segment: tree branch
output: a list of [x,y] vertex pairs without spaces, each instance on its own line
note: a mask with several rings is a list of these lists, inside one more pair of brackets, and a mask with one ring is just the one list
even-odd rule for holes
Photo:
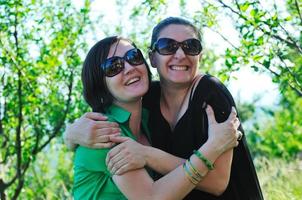
[[[15,58],[15,57],[11,51],[7,50],[9,49],[3,48],[1,49],[4,51],[7,55],[8,53],[8,56],[11,60],[13,65],[15,66],[17,70],[21,72],[21,74],[23,77],[24,82],[25,82],[24,86],[28,88],[32,91],[32,94],[35,98],[36,96],[34,90],[31,85],[31,81],[29,80],[28,79],[26,75],[22,70],[22,68],[20,68],[18,62]],[[4,42],[1,40],[1,36],[0,39],[0,45],[3,47],[5,46]],[[4,83],[3,84],[4,86]]]
[[300,23],[302,26],[302,16],[299,8],[299,4],[298,4],[297,0],[295,0],[295,5],[300,19]]
[[[289,87],[296,92],[296,94],[300,97],[302,97],[302,91],[293,86],[291,83],[288,83]],[[277,77],[281,77],[282,76],[271,69],[269,68],[265,68],[267,69],[273,74]],[[264,65],[262,63],[258,62],[259,64]]]
[[32,155],[36,155],[39,151],[38,150],[41,137],[41,131],[42,131],[44,130],[39,130],[37,126],[34,126],[35,135],[36,137],[35,141],[35,145],[32,151]]
[[[302,50],[300,46],[296,43],[283,38],[278,35],[274,34],[272,34],[272,32],[266,30],[260,26],[257,26],[254,28],[258,29],[264,33],[264,34],[272,36],[274,38],[287,44],[287,45],[296,49],[301,53],[302,53]],[[215,0],[217,1],[224,7],[229,9],[229,10],[237,15],[242,19],[250,23],[254,23],[251,21],[245,16],[232,8],[228,5],[226,4],[221,0]]]
[[[5,153],[3,160],[0,160],[0,164],[3,164],[7,162],[7,159],[9,155],[9,150],[7,149],[4,150],[6,150]],[[6,145],[8,141],[8,137],[6,135],[2,135],[3,138],[4,136],[4,141],[0,148],[4,149],[6,146]]]
[[4,132],[2,122],[1,109],[1,103],[0,106],[0,136],[4,135]]
[[[15,145],[17,157],[16,166],[16,177],[19,181],[16,189],[13,196],[13,199],[17,198],[20,192],[23,185],[23,182],[21,174],[22,151],[21,138],[21,128],[23,121],[23,116],[22,112],[23,108],[22,93],[22,89],[21,72],[18,67],[19,65],[20,67],[18,60],[17,61],[17,73],[18,77],[17,84],[17,89],[18,109],[19,107],[18,114],[18,123],[16,129],[16,136]],[[15,8],[16,10],[14,17],[14,29],[13,36],[15,41],[16,55],[17,59],[19,56],[19,45],[17,28],[18,24],[18,19],[17,17],[18,13],[17,4]]]
[[24,184],[24,181],[23,176],[21,180],[20,178],[16,189],[15,188],[15,192],[12,198],[12,200],[17,200],[18,197],[21,191]]
[[72,70],[71,73],[70,78],[69,76],[70,81],[68,85],[68,90],[69,90],[68,94],[68,98],[65,109],[64,114],[62,118],[54,129],[52,133],[49,137],[47,141],[42,144],[38,149],[37,151],[39,152],[40,151],[56,136],[57,136],[60,130],[63,126],[64,125],[67,114],[69,112],[71,101],[71,96],[73,88],[73,79],[74,73]]
[[[286,35],[289,40],[294,44],[295,44],[296,47],[301,50],[301,47],[298,41],[296,41],[284,27],[281,23],[282,22],[278,21],[278,24],[283,31]],[[276,13],[278,13],[276,2],[274,0],[274,8]],[[268,21],[264,21],[262,22],[268,26],[271,26],[266,22]],[[270,13],[269,15],[272,17]]]
[[15,176],[8,182],[3,184],[5,184],[4,190],[10,186],[15,182],[18,177],[16,173]]
[[284,69],[292,76],[290,77],[293,77],[295,83],[300,89],[301,87],[301,85],[295,73],[291,71],[293,70],[290,69],[290,67],[288,67],[283,58],[278,54],[277,55],[278,57],[284,65]]
[[[219,32],[213,29],[208,27],[210,30],[218,34],[228,43],[239,52],[243,52],[240,49],[233,44],[224,36]],[[293,86],[290,82],[288,85],[296,92],[298,96],[302,97],[302,91]],[[287,67],[288,72],[293,76],[296,81],[297,85],[301,87],[301,86],[298,81],[296,77],[291,70]],[[275,76],[277,77],[281,77],[279,76],[281,75],[271,69],[264,67],[268,70]],[[257,62],[258,64],[262,66],[263,66],[263,63],[262,63],[258,61]],[[279,58],[281,59],[280,56]]]
[[287,84],[291,87],[289,88],[292,88],[300,98],[301,96],[302,98],[302,91],[297,89],[297,88],[290,83]]
[[7,186],[5,182],[4,183],[3,179],[0,178],[0,199],[2,200],[6,200],[6,196],[4,192],[5,190],[6,187],[7,189]]
[[[228,43],[235,49],[239,52],[243,52],[238,48],[240,47],[238,47],[233,44],[224,36],[219,32],[213,29],[208,27],[210,30],[218,34],[219,34],[220,37]],[[293,86],[290,82],[288,85],[296,92],[298,96],[302,96],[302,91]],[[279,77],[281,76],[276,72],[269,68],[264,67],[268,70],[269,70],[274,76]],[[245,18],[241,13],[239,13],[226,5],[220,0],[217,0],[220,2],[230,9],[235,13],[239,15],[244,17]],[[262,66],[263,66],[263,63],[262,63],[258,61],[257,63]],[[295,76],[293,76],[295,79],[298,84],[299,82],[297,80]],[[290,69],[286,69],[290,71],[288,72],[291,72]],[[239,7],[239,5],[236,6]],[[291,75],[293,75],[292,72]],[[299,84],[297,85],[301,86]]]

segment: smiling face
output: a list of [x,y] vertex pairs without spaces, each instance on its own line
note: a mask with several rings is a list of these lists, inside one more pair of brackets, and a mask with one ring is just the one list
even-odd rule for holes
[[[124,61],[125,67],[119,74],[112,77],[106,77],[105,79],[107,87],[109,91],[112,95],[114,99],[113,102],[114,103],[121,106],[126,103],[133,102],[141,99],[142,96],[147,92],[149,85],[148,73],[146,65],[144,63],[140,65],[133,66],[126,61]],[[107,59],[113,57],[113,56],[124,57],[125,53],[134,48],[128,41],[121,39],[120,41],[115,43],[111,45],[109,53]]]
[[[187,55],[183,52],[182,48],[178,48],[175,54],[169,55],[161,55],[155,51],[152,53],[151,60],[152,65],[157,68],[160,78],[162,84],[188,84],[190,85],[193,79],[196,75],[199,61],[200,55],[194,56]],[[198,37],[195,33],[190,26],[175,24],[171,24],[162,29],[160,32],[157,40],[161,38],[169,38],[173,39],[178,42],[182,42],[186,40],[194,38],[198,39]]]

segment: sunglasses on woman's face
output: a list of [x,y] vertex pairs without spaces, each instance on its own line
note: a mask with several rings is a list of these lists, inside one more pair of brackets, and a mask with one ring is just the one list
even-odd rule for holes
[[159,54],[164,55],[170,55],[175,54],[180,46],[186,55],[195,56],[199,54],[202,50],[202,46],[200,41],[199,40],[194,38],[186,40],[182,42],[178,42],[170,38],[161,38],[156,42],[154,44],[152,50],[156,50]]
[[140,50],[136,48],[135,48],[126,52],[124,56],[122,57],[115,56],[107,59],[101,64],[101,68],[104,70],[105,76],[110,77],[112,77],[122,72],[125,67],[125,61],[127,61],[130,65],[135,66],[140,65],[144,63],[144,59],[142,54]]

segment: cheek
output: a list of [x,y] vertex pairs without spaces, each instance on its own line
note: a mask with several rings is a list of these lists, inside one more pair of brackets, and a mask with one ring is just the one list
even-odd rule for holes
[[192,65],[199,67],[197,66],[199,66],[199,62],[201,57],[200,56],[196,56],[192,58],[191,59]]
[[151,55],[153,56],[150,56],[150,63],[153,68],[156,68],[157,64],[157,60],[155,55]]
[[105,80],[108,91],[114,96],[115,86],[116,85],[114,79],[115,78],[106,78]]
[[161,64],[162,66],[165,62],[167,56],[163,56],[156,54],[152,57],[151,63],[152,65],[152,67],[157,68],[161,67]]
[[144,65],[142,65],[137,68],[141,68],[139,69],[144,76],[144,78],[148,83],[149,80],[148,75],[148,71],[146,66]]

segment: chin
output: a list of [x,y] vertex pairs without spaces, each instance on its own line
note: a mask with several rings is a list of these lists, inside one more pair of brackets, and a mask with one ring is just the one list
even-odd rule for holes
[[137,95],[138,98],[141,98],[147,93],[148,89],[149,88],[137,91],[136,95]]
[[171,82],[177,84],[182,84],[191,83],[193,80],[193,78],[181,77],[183,78],[176,78],[170,79]]
[[129,94],[129,99],[133,100],[136,101],[134,100],[139,100],[147,93],[147,89],[140,89],[138,90],[137,90],[133,92],[131,93],[133,94]]

